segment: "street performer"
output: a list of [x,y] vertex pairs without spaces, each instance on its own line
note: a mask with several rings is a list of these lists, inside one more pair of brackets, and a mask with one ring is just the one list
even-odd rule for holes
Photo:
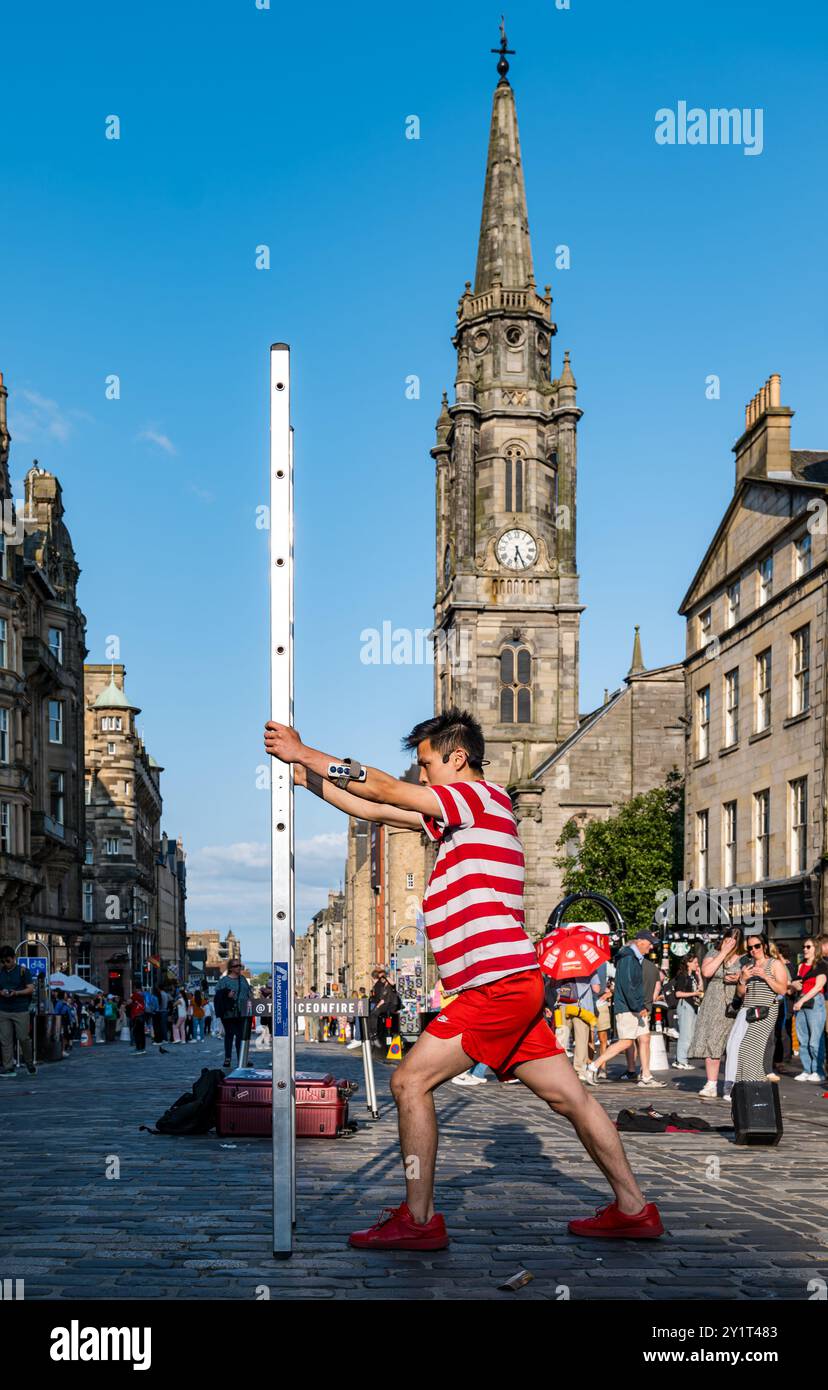
[[400,1207],[384,1211],[373,1227],[351,1234],[349,1243],[357,1248],[439,1250],[449,1245],[444,1217],[433,1209],[434,1179],[438,1134],[432,1091],[477,1063],[486,1063],[502,1082],[515,1077],[572,1124],[583,1146],[608,1180],[616,1198],[590,1218],[569,1221],[572,1235],[642,1239],[659,1237],[664,1230],[656,1206],[646,1201],[633,1175],[617,1131],[601,1105],[581,1083],[545,1019],[543,983],[536,953],[524,926],[524,856],[510,799],[503,787],[484,778],[484,737],[479,724],[469,713],[454,709],[418,723],[403,742],[403,748],[416,751],[420,785],[304,745],[297,730],[271,721],[265,725],[265,751],[295,767],[295,781],[349,815],[401,828],[424,831],[439,847],[423,904],[426,931],[446,994],[457,995],[430,1024],[390,1078],[397,1109],[407,1193]]

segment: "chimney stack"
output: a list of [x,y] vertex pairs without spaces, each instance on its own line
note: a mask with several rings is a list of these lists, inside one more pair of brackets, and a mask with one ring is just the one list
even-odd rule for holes
[[745,476],[772,478],[774,474],[789,476],[791,468],[790,449],[790,423],[794,413],[790,408],[781,405],[781,377],[777,372],[770,376],[745,408],[745,431],[733,447],[736,458],[736,484]]

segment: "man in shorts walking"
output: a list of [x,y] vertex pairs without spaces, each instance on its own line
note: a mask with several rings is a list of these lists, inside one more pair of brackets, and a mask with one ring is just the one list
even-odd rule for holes
[[648,952],[658,944],[658,938],[650,930],[637,931],[636,937],[625,945],[616,958],[616,968],[614,998],[615,1020],[618,1040],[612,1044],[594,1061],[587,1066],[583,1079],[590,1085],[596,1084],[600,1068],[606,1069],[607,1062],[637,1043],[641,1059],[642,1071],[637,1085],[651,1089],[664,1087],[665,1083],[653,1077],[650,1068],[650,1036],[649,1019],[650,1009],[647,1003],[643,972],[643,962]]
[[632,1173],[616,1129],[595,1097],[582,1086],[543,1015],[544,990],[536,953],[524,927],[524,857],[509,796],[502,787],[483,778],[484,740],[480,725],[470,714],[454,709],[418,723],[402,744],[416,753],[421,776],[419,785],[303,745],[297,730],[270,721],[265,728],[265,751],[295,766],[295,781],[350,815],[424,832],[440,846],[423,902],[425,927],[446,993],[457,995],[432,1022],[393,1074],[390,1087],[397,1105],[407,1200],[381,1215],[375,1226],[352,1234],[349,1243],[357,1248],[439,1250],[449,1243],[443,1216],[434,1210],[433,1195],[438,1132],[432,1091],[478,1062],[486,1062],[502,1082],[515,1077],[572,1124],[585,1148],[607,1179],[616,1198],[593,1217],[568,1223],[573,1235],[654,1239],[664,1232],[656,1206],[646,1201]]

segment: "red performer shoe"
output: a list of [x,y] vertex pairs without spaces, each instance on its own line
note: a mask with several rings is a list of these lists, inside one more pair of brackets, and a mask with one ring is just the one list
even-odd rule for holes
[[568,1230],[573,1235],[603,1238],[656,1239],[665,1233],[657,1207],[654,1203],[648,1203],[637,1213],[632,1215],[621,1212],[614,1202],[596,1210],[596,1215],[590,1218],[573,1220],[568,1223]]
[[415,1221],[405,1201],[399,1207],[383,1209],[377,1222],[369,1228],[350,1234],[348,1244],[359,1249],[437,1251],[448,1247],[449,1241],[443,1216],[436,1212],[427,1223],[422,1224]]

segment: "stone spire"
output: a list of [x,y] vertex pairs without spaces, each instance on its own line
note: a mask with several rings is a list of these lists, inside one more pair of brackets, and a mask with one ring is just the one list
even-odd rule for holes
[[437,446],[441,448],[446,445],[450,431],[452,426],[452,422],[448,407],[447,392],[443,391],[442,395],[441,408],[436,424]]
[[534,281],[533,267],[514,93],[503,70],[509,66],[503,58],[498,66],[501,76],[494,93],[474,292],[478,295],[498,284],[510,288],[524,288]]
[[569,349],[564,354],[564,361],[560,377],[558,378],[559,396],[562,404],[575,404],[575,394],[577,390],[577,386],[571,366]]
[[639,625],[635,625],[633,651],[631,665],[628,672],[630,676],[642,673],[646,669],[643,662]]

